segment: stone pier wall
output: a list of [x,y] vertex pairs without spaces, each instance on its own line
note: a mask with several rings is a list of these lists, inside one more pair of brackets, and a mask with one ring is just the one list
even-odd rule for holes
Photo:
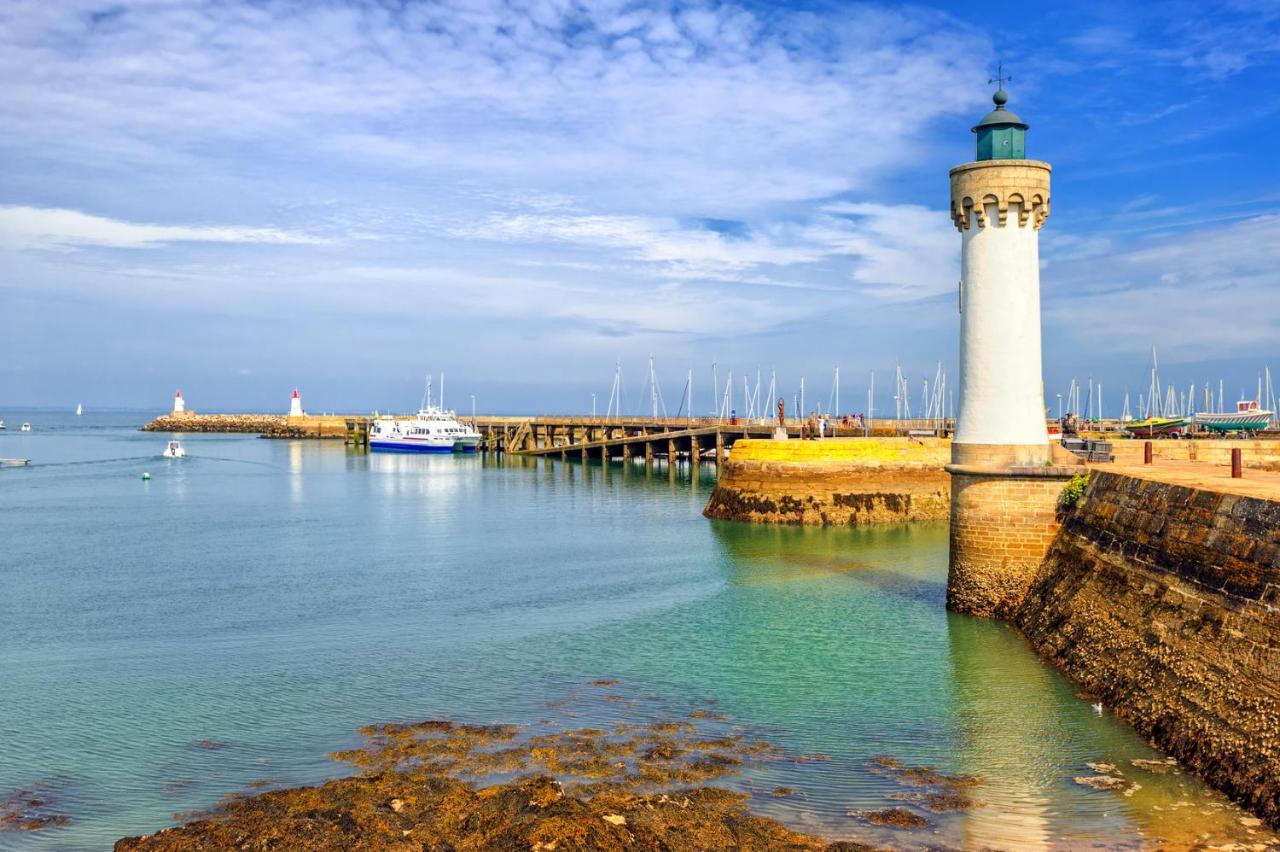
[[821,525],[852,525],[872,523],[939,520],[948,518],[949,482],[944,466],[950,459],[950,441],[936,438],[843,438],[812,441],[740,439],[733,446],[704,514],[710,518],[763,523]]
[[1280,826],[1280,503],[1097,470],[1081,502],[1063,518],[1063,525],[1013,620],[1041,653],[1156,744],[1274,826]]

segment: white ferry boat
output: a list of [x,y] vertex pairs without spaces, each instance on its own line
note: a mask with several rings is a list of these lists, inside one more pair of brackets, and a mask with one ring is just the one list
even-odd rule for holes
[[427,426],[434,432],[453,436],[454,442],[452,449],[461,452],[475,452],[482,437],[480,433],[458,421],[454,412],[429,406],[425,409],[419,410],[414,422]]
[[418,420],[402,421],[386,418],[374,420],[369,433],[369,447],[371,451],[431,453],[453,453],[455,437],[440,430],[435,424]]

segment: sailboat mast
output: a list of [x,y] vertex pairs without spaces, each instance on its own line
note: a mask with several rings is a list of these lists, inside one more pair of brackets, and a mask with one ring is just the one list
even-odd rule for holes
[[868,390],[868,399],[866,425],[869,431],[872,421],[874,417],[874,399],[875,373],[873,369],[870,373],[870,378]]

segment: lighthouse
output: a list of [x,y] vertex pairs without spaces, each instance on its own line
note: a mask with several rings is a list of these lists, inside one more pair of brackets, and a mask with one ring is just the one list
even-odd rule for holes
[[299,392],[296,388],[293,390],[290,404],[289,417],[304,417],[305,413],[302,408],[302,406]]
[[175,394],[172,413],[175,414],[181,414],[185,413],[185,402],[180,390],[177,390]]
[[1027,123],[1007,107],[1009,97],[1002,85],[993,95],[994,108],[972,128],[976,143],[975,160],[950,169],[950,215],[961,241],[960,320],[960,398],[949,469],[952,477],[951,534],[948,607],[983,616],[1007,617],[1015,611],[1056,530],[1056,501],[1069,470],[1052,466],[1043,396],[1038,238],[1050,211],[1050,164],[1026,158]]

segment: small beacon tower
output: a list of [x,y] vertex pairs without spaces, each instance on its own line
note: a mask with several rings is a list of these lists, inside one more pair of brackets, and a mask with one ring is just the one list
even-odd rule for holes
[[288,417],[304,417],[305,413],[302,408],[299,391],[295,388],[292,393],[289,413]]
[[172,414],[185,414],[185,402],[180,389],[175,394],[173,405]]
[[1056,530],[1056,502],[1065,475],[1063,469],[1048,467],[1051,457],[1043,398],[1038,235],[1050,211],[1050,165],[1025,158],[1026,123],[1005,107],[1009,95],[1001,88],[993,96],[995,107],[972,129],[976,136],[976,160],[950,170],[950,213],[961,238],[960,315],[960,398],[949,471],[952,476],[951,533],[947,604],[953,610],[984,616],[1007,617],[1015,611]]

